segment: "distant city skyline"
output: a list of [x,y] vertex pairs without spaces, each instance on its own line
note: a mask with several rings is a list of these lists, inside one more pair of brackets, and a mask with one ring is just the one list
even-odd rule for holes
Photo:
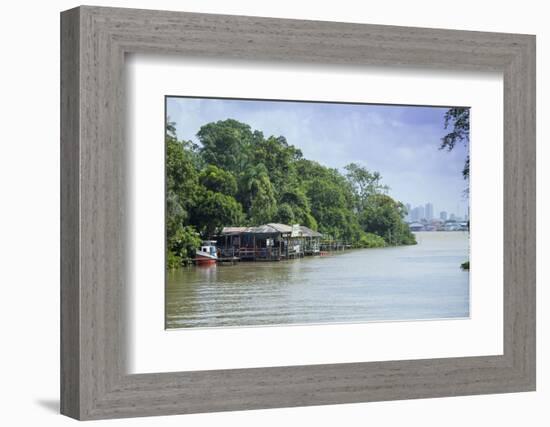
[[435,209],[433,204],[429,202],[424,203],[414,207],[411,203],[404,203],[407,210],[406,221],[413,222],[424,220],[430,221],[435,220],[445,221],[457,219],[468,220],[469,214],[467,207],[464,211],[460,210],[453,211],[439,210]]
[[300,149],[306,158],[337,169],[342,172],[345,165],[354,162],[382,175],[382,182],[390,187],[388,194],[396,200],[416,206],[432,203],[432,217],[438,218],[442,210],[462,216],[469,203],[463,192],[469,184],[462,178],[462,170],[468,149],[459,143],[452,152],[438,149],[441,139],[448,131],[444,129],[444,114],[449,108],[445,107],[326,103],[168,97],[167,102],[167,117],[176,124],[177,138],[198,142],[196,135],[201,126],[207,123],[231,118],[245,123],[267,136],[284,136],[288,143]]

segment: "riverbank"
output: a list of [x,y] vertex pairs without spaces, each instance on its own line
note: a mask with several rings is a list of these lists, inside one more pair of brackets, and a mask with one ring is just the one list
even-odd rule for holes
[[[373,249],[377,248],[416,245],[416,240],[413,240],[409,243],[403,243],[395,245],[390,245],[382,238],[374,234],[366,233],[365,239],[351,244],[331,241],[329,242],[321,242],[316,250],[309,249],[309,250],[287,252],[284,254],[279,251],[273,252],[272,248],[265,248],[229,250],[223,249],[218,252],[217,264],[225,265],[229,264],[233,265],[240,262],[254,262],[258,261],[267,262],[274,262],[283,261],[312,256],[327,256],[332,254],[355,249]],[[175,270],[181,267],[187,267],[192,265],[205,266],[197,261],[197,258],[180,258],[176,259],[171,257],[169,252],[168,256],[167,269],[170,271]]]

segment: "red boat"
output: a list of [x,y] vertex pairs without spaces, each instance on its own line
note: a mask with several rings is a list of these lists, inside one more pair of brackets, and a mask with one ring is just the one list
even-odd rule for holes
[[216,264],[218,258],[217,256],[216,241],[203,241],[201,247],[196,251],[196,255],[195,260],[196,264],[200,266]]

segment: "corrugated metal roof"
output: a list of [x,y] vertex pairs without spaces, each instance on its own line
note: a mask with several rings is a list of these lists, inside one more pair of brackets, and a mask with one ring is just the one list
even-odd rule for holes
[[250,231],[251,233],[262,234],[271,234],[281,232],[274,227],[273,227],[269,224],[264,224],[266,225],[261,225],[254,227],[250,227]]
[[238,234],[246,232],[246,230],[250,227],[223,227],[222,232],[222,234]]
[[320,237],[324,236],[320,233],[305,226],[300,226],[300,230],[301,230],[303,236],[310,237]]
[[224,227],[221,234],[241,234],[245,233],[266,234],[270,234],[282,232],[276,228],[268,224],[264,225],[249,227]]
[[271,227],[277,231],[283,233],[291,233],[292,231],[292,226],[284,224],[278,223],[270,223],[266,225],[270,227]]
[[[242,234],[246,233],[261,234],[292,233],[293,227],[289,225],[278,223],[271,223],[252,227],[223,227],[221,235]],[[322,237],[322,234],[305,226],[298,226],[300,235],[307,237]]]

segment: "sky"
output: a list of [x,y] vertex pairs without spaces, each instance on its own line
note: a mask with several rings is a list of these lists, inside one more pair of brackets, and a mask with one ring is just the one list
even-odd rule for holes
[[207,123],[231,118],[246,123],[254,130],[261,130],[265,136],[284,136],[288,143],[300,148],[305,158],[343,171],[343,167],[353,161],[372,171],[381,172],[383,183],[390,186],[388,195],[413,207],[431,202],[434,207],[434,216],[438,217],[441,210],[463,216],[469,204],[463,193],[468,184],[461,176],[468,149],[461,144],[457,145],[453,151],[439,150],[440,140],[449,131],[444,129],[444,115],[448,107],[411,106],[273,101],[240,100],[168,97],[166,113],[170,121],[175,122],[178,139],[191,140],[198,143],[196,135],[201,126]]

